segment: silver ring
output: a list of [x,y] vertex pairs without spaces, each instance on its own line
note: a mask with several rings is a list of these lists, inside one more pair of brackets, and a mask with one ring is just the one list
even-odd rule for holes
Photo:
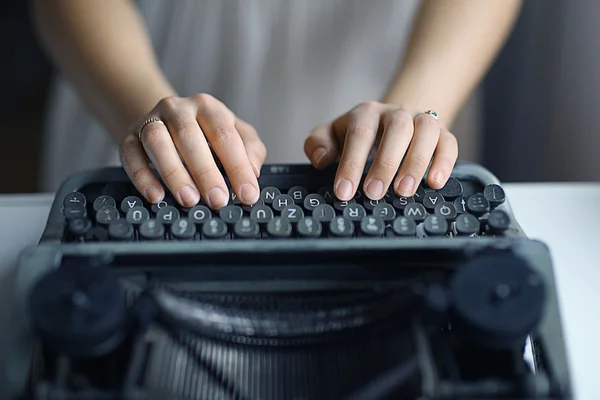
[[433,117],[437,120],[438,120],[438,115],[436,111],[432,110],[429,110],[424,113],[430,115]]
[[142,124],[138,130],[137,135],[138,133],[138,138],[141,142],[141,136],[145,127],[151,123],[156,122],[160,123],[166,126],[163,121],[157,118],[150,118],[146,120],[145,120]]

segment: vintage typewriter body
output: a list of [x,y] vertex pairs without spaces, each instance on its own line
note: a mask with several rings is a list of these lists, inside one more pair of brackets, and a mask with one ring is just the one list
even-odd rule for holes
[[[337,202],[329,188],[335,170],[317,171],[308,166],[265,165],[259,181],[263,190],[259,204],[242,208],[233,197],[230,205],[216,213],[201,205],[184,210],[168,200],[160,205],[145,205],[121,169],[113,168],[77,174],[65,182],[58,192],[40,243],[22,254],[15,284],[14,334],[10,348],[10,394],[16,399],[388,399],[571,399],[570,381],[550,254],[545,244],[526,238],[496,177],[479,165],[464,163],[456,165],[451,181],[438,192],[423,186],[414,198],[400,198],[391,193],[378,203],[358,196],[350,203]],[[523,360],[526,346],[533,350],[533,365]]]

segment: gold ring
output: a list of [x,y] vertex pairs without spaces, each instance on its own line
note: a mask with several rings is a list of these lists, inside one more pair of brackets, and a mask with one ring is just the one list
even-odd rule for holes
[[138,130],[137,135],[138,133],[138,138],[141,142],[141,138],[144,128],[151,123],[156,122],[160,123],[166,126],[163,121],[157,118],[150,118],[146,120],[142,123],[142,124]]

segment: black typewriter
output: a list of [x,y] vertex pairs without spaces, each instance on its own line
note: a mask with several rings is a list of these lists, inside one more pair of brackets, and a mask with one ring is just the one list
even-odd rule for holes
[[[330,188],[336,169],[316,170],[306,165],[265,165],[260,173],[261,199],[253,206],[240,205],[233,195],[229,204],[216,212],[201,204],[187,210],[168,198],[158,204],[146,204],[119,167],[79,173],[64,182],[56,196],[40,243],[22,253],[15,283],[16,298],[10,359],[10,398],[43,400],[108,399],[167,399],[171,400],[254,399],[300,400],[319,399],[570,399],[572,394],[550,254],[545,244],[529,239],[519,225],[499,180],[478,164],[458,163],[445,187],[435,191],[423,183],[413,198],[402,198],[391,192],[378,202],[358,192],[351,202],[338,202]],[[524,360],[526,346],[532,349],[533,364]]]

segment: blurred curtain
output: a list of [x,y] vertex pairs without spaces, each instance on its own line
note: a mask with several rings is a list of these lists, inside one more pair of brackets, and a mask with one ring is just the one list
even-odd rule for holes
[[505,181],[542,181],[585,180],[600,181],[600,60],[600,0],[525,0],[522,12],[514,32],[482,86],[483,96],[482,105],[483,163]]

